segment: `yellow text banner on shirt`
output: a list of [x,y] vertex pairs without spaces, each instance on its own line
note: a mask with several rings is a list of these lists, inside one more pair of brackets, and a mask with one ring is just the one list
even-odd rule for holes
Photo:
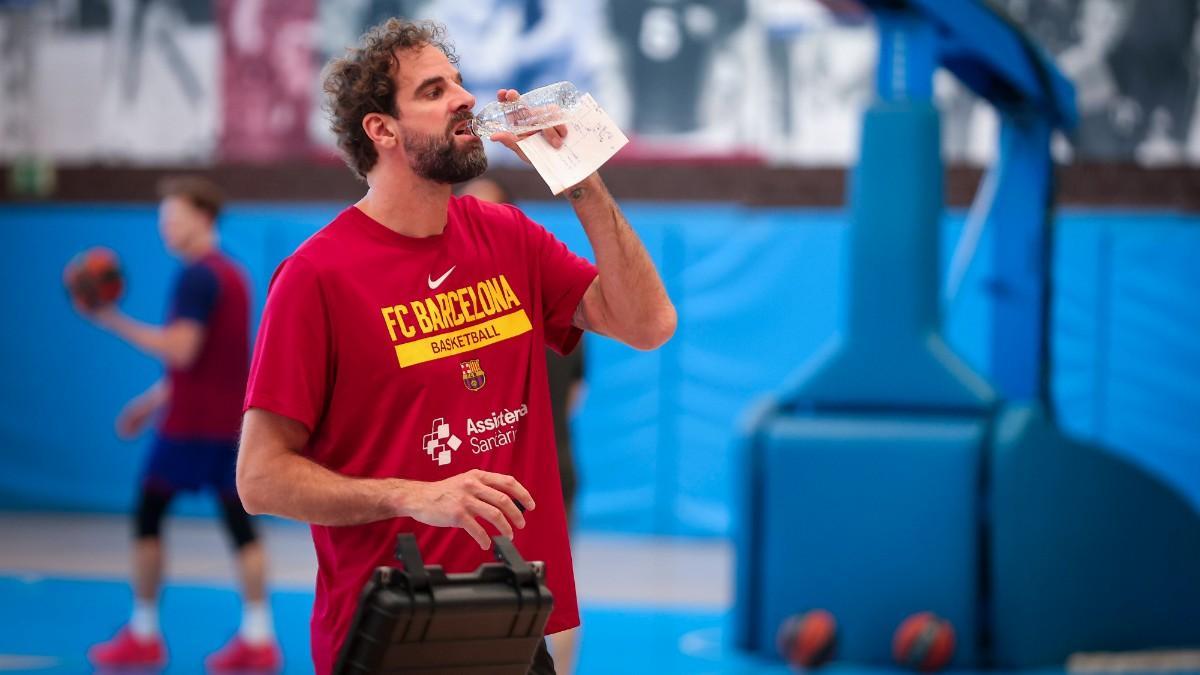
[[399,363],[402,368],[471,351],[515,337],[530,331],[532,327],[527,314],[522,309],[517,311],[453,332],[396,345],[395,350]]

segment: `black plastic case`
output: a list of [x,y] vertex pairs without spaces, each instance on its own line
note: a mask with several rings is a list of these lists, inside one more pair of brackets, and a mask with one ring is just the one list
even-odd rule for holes
[[527,675],[553,605],[553,598],[544,583],[542,562],[526,563],[509,539],[495,536],[493,549],[499,562],[482,564],[474,573],[446,574],[439,565],[424,566],[414,535],[400,534],[397,545],[397,557],[405,568],[379,567],[373,573],[361,595],[357,611],[334,669],[335,675],[357,675],[395,673],[410,675]]

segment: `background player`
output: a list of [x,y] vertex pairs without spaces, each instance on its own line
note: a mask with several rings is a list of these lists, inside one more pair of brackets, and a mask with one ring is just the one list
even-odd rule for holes
[[238,634],[206,662],[210,669],[275,669],[281,664],[265,592],[266,556],[252,524],[235,491],[236,444],[249,357],[249,292],[243,271],[219,249],[216,222],[224,201],[217,186],[197,177],[167,178],[160,186],[159,230],[166,248],[184,264],[175,282],[164,326],[137,322],[112,305],[90,312],[76,302],[76,307],[93,322],[164,363],[168,374],[126,405],[116,421],[117,433],[126,439],[136,436],[161,412],[153,445],[143,470],[135,518],[133,566],[134,607],[129,623],[112,640],[92,647],[88,658],[97,666],[161,665],[168,656],[159,629],[157,607],[164,566],[161,523],[174,496],[181,491],[208,489],[216,494],[236,556],[243,589],[243,620]]

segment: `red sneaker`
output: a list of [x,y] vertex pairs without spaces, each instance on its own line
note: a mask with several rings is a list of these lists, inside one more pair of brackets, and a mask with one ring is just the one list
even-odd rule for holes
[[88,652],[88,659],[96,667],[148,667],[164,666],[167,661],[167,653],[161,637],[156,637],[146,640],[136,637],[128,627],[124,627],[109,641],[92,646]]
[[211,672],[234,671],[276,672],[281,668],[282,660],[280,652],[275,643],[253,644],[246,642],[236,635],[221,649],[207,657],[205,661],[206,668]]

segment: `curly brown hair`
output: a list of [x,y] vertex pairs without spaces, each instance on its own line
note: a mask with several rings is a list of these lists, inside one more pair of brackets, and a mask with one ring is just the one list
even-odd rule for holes
[[347,165],[363,180],[378,160],[378,152],[362,127],[362,120],[369,113],[384,113],[395,117],[399,116],[395,101],[397,72],[399,67],[397,52],[401,50],[414,50],[427,45],[436,47],[444,53],[452,64],[457,64],[458,60],[451,45],[445,40],[445,27],[432,22],[410,22],[392,18],[369,29],[362,37],[358,47],[348,49],[344,57],[333,59],[327,67],[323,85],[331,126]]

